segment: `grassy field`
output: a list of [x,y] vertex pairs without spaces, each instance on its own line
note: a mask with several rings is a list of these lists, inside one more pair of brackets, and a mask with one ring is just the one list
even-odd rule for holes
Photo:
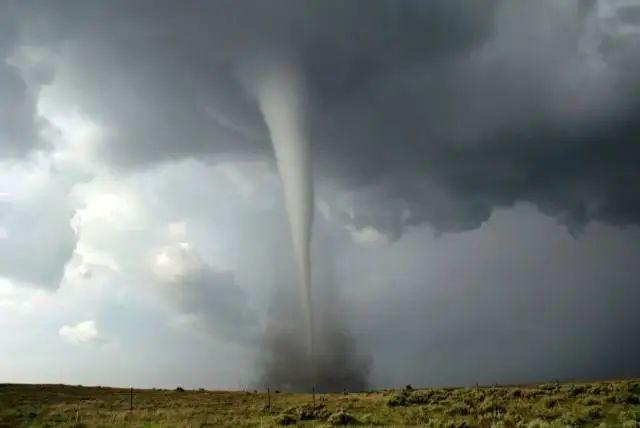
[[640,381],[623,381],[580,383],[556,383],[513,387],[445,388],[396,390],[356,393],[317,394],[313,405],[311,394],[271,393],[271,407],[265,392],[233,392],[198,390],[134,390],[133,410],[129,410],[130,398],[128,389],[55,385],[30,385],[0,384],[0,427],[64,427],[117,426],[154,427],[267,426],[287,425],[314,426],[355,425],[364,426],[493,427],[563,427],[567,426],[640,427]]

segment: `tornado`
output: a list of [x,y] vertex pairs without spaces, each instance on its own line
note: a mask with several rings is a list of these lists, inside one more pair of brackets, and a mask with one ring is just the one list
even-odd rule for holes
[[311,270],[310,247],[314,208],[310,147],[310,143],[305,110],[305,88],[301,73],[291,64],[280,64],[262,75],[259,81],[256,91],[259,106],[269,131],[284,192],[284,196],[295,260],[297,265],[302,302],[306,319],[307,349],[310,358],[314,358],[314,334],[311,292]]

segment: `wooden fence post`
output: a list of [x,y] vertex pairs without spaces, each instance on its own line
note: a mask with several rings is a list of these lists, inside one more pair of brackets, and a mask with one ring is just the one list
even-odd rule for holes
[[267,387],[268,404],[268,409],[271,410],[271,406],[270,393],[270,389],[271,388]]

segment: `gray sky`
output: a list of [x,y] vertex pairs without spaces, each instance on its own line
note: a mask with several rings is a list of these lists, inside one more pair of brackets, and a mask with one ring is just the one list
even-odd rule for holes
[[640,42],[639,1],[350,1],[24,1],[0,0],[0,377],[0,381],[229,388],[267,382],[296,385],[298,289],[281,187],[268,133],[251,88],[269,64],[285,59],[300,68],[306,87],[316,200],[316,218],[312,245],[314,302],[326,375],[353,386],[464,384],[640,375],[637,304],[640,299],[640,169]]

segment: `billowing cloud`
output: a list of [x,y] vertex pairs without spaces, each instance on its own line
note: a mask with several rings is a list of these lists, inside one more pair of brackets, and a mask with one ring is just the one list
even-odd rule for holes
[[219,336],[231,341],[245,341],[249,338],[255,337],[258,320],[255,313],[248,307],[245,293],[237,285],[232,272],[216,270],[202,259],[189,243],[181,242],[176,245],[163,247],[154,251],[152,256],[153,270],[158,279],[156,286],[170,305],[174,306],[180,315],[194,327]]
[[28,89],[17,70],[6,64],[0,64],[0,96],[3,100],[0,106],[0,157],[16,157],[26,154],[38,140],[37,125],[35,118],[35,107],[34,98],[28,93]]
[[627,195],[636,193],[638,152],[634,143],[639,109],[632,94],[640,87],[637,55],[638,27],[631,18],[634,8],[605,0],[588,5],[575,1],[546,1],[529,4],[497,1],[479,5],[456,1],[381,3],[374,6],[351,2],[226,2],[178,4],[111,3],[90,8],[84,3],[69,1],[67,7],[26,4],[14,12],[23,22],[20,43],[53,48],[54,85],[65,90],[65,97],[114,133],[97,150],[114,165],[131,167],[158,161],[195,156],[222,158],[271,158],[268,135],[254,98],[244,88],[266,61],[285,54],[299,62],[311,93],[310,122],[318,179],[357,193],[364,192],[376,207],[355,205],[350,226],[361,229],[372,226],[396,240],[408,225],[426,223],[444,232],[477,228],[496,207],[511,206],[518,201],[528,201],[575,229],[594,219],[615,224],[637,224],[639,209]]
[[98,332],[94,320],[86,320],[74,325],[65,325],[60,328],[58,332],[60,337],[64,340],[70,343],[76,344],[93,342],[98,339]]
[[64,266],[70,259],[76,243],[76,236],[71,227],[72,208],[69,200],[70,184],[61,176],[51,169],[47,162],[31,162],[25,165],[8,163],[0,163],[0,224],[3,233],[0,239],[0,276],[8,277],[25,284],[54,289],[58,287],[64,272]]

